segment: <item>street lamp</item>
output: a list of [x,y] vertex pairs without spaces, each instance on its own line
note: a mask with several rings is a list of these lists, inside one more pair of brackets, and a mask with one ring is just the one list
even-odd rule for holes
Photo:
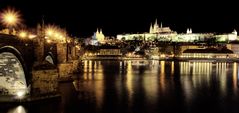
[[19,33],[19,37],[22,38],[26,38],[27,36],[27,32],[25,31],[20,31]]
[[18,11],[16,11],[13,9],[8,8],[6,11],[5,9],[1,15],[1,20],[2,24],[6,26],[9,30],[9,34],[11,34],[13,27],[14,27],[20,23],[21,19],[20,20],[20,15]]

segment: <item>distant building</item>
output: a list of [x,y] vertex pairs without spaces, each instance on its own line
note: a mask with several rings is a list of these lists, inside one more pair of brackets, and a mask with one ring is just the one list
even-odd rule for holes
[[93,33],[95,34],[92,36],[91,45],[99,45],[99,43],[104,43],[105,37],[106,36],[102,33],[102,29],[100,29],[100,32],[97,27],[97,31]]
[[205,49],[188,49],[184,51],[181,57],[188,58],[234,58],[237,56],[233,53],[234,52],[226,48],[219,49],[213,48],[207,48]]
[[236,54],[238,58],[239,56],[239,43],[230,43],[232,44],[227,44],[227,48],[233,51],[234,53],[235,54]]
[[98,56],[121,56],[122,54],[119,47],[115,46],[101,46],[100,49]]
[[168,27],[163,27],[162,22],[160,28],[159,25],[157,23],[157,19],[152,27],[152,23],[150,26],[149,32],[147,33],[128,34],[118,34],[117,37],[118,40],[140,40],[151,41],[155,40],[162,41],[183,42],[191,42],[204,41],[208,39],[209,38],[216,38],[216,41],[223,42],[229,41],[233,41],[238,40],[237,32],[235,29],[232,33],[220,34],[219,35],[214,33],[194,33],[192,32],[192,28],[188,28],[185,33],[176,34],[178,33],[172,30]]
[[153,26],[151,25],[153,24],[151,24],[149,32],[150,34],[157,33],[174,33],[174,31],[173,31],[168,27],[163,27],[162,23],[161,21],[161,25],[159,28],[159,25],[157,23],[157,18]]
[[101,28],[99,32],[98,28],[94,35],[96,37],[94,37],[97,41],[101,43],[104,42],[105,37],[103,33],[102,34],[102,30]]

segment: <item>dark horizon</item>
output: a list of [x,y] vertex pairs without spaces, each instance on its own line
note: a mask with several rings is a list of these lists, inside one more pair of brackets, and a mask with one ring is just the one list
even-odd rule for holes
[[0,0],[0,12],[8,7],[12,7],[21,12],[23,21],[25,25],[29,27],[35,27],[39,23],[40,23],[43,17],[46,24],[53,24],[58,25],[63,28],[66,28],[70,35],[80,37],[87,37],[91,36],[95,32],[97,28],[102,28],[104,34],[106,35],[115,36],[116,34],[127,33],[141,33],[149,31],[150,23],[154,23],[156,18],[158,21],[158,23],[163,22],[163,26],[169,26],[173,31],[177,31],[179,33],[186,32],[186,29],[190,27],[193,32],[212,32],[225,33],[232,32],[234,29],[239,30],[239,19],[238,15],[236,11],[236,7],[232,3],[212,4],[203,2],[195,3],[187,2],[178,3],[178,6],[174,7],[167,6],[163,4],[170,4],[171,0],[169,3],[164,3],[160,4],[152,3],[153,1],[129,3],[125,1],[105,3],[104,2],[84,3],[69,0],[67,1],[54,1],[38,0],[34,1],[28,0],[24,0],[20,1],[16,0]]

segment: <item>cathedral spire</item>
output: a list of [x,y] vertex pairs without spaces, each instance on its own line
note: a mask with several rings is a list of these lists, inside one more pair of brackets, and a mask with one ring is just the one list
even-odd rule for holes
[[157,20],[156,18],[154,26],[155,26],[159,25],[157,24]]
[[149,33],[152,33],[153,31],[152,23],[151,22],[150,27]]
[[97,27],[96,35],[97,34],[99,34],[99,31]]

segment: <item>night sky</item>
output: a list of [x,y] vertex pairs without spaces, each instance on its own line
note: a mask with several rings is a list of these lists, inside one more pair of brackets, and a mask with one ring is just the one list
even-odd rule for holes
[[41,22],[42,17],[44,16],[45,23],[59,25],[64,28],[73,36],[84,37],[91,36],[97,27],[102,28],[105,35],[115,35],[119,33],[140,33],[149,31],[150,23],[154,22],[157,17],[159,24],[162,20],[164,26],[169,26],[173,30],[179,32],[177,33],[185,32],[187,27],[191,27],[194,32],[219,32],[221,33],[232,32],[234,28],[239,31],[239,8],[237,8],[237,4],[232,1],[212,3],[205,1],[181,1],[179,2],[167,0],[167,2],[163,1],[153,1],[147,0],[143,1],[115,0],[111,0],[111,2],[103,1],[91,1],[89,0],[81,2],[83,0],[64,0],[60,1],[54,0],[0,0],[0,9],[1,11],[7,7],[13,7],[21,12],[22,16],[24,20],[24,24],[30,27],[35,27],[37,23]]

